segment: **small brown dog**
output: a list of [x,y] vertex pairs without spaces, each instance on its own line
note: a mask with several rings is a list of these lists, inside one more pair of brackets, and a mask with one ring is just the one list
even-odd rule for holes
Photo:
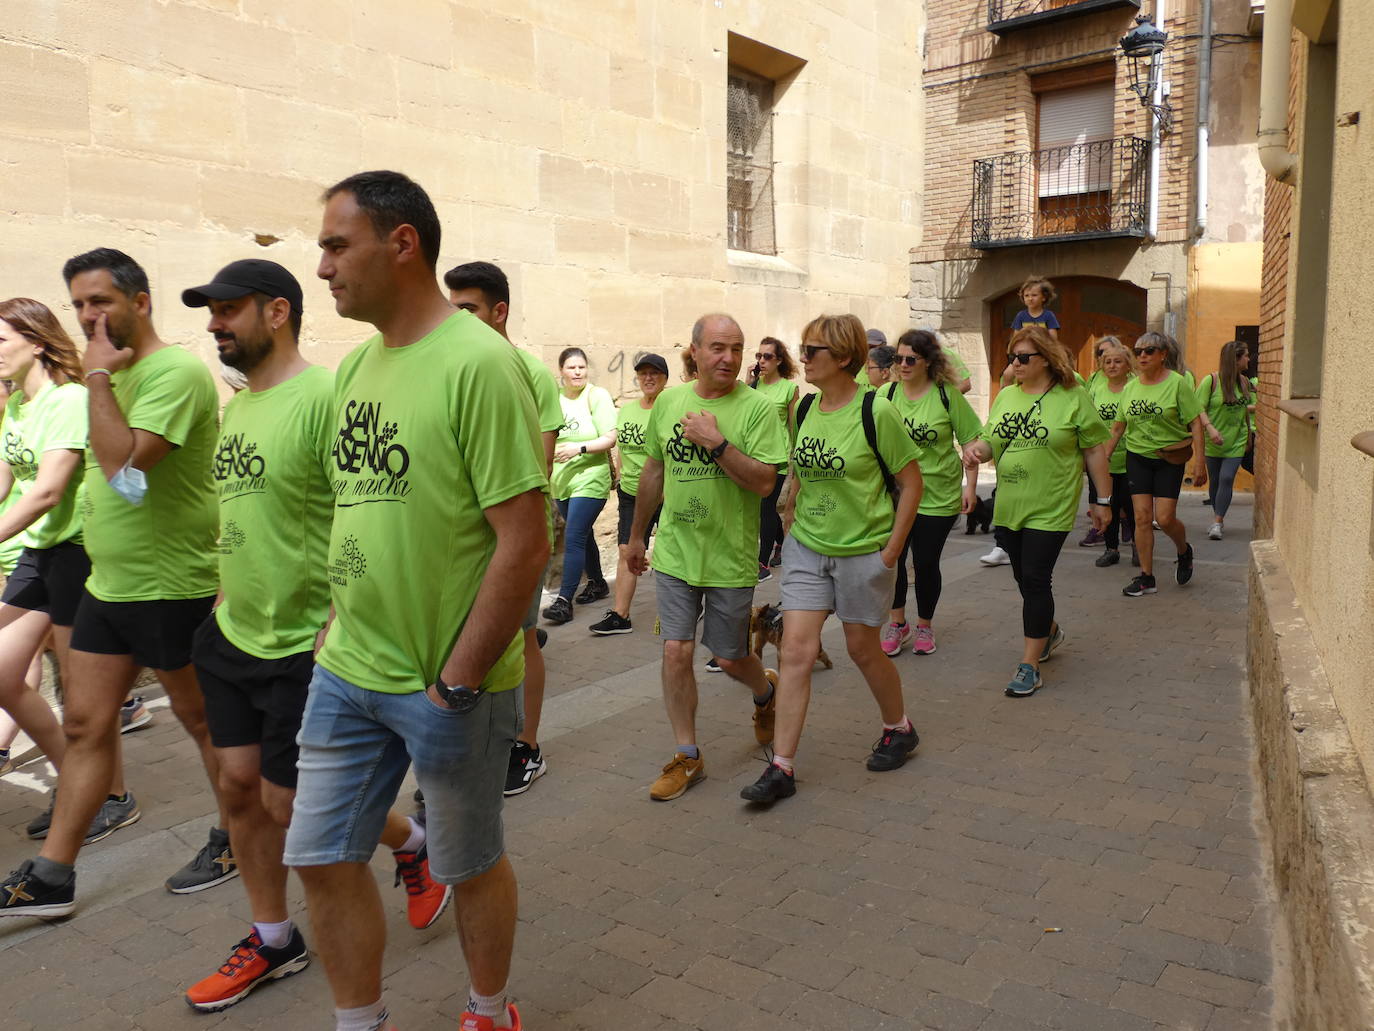
[[[750,627],[752,652],[762,660],[763,649],[766,644],[772,644],[779,654],[780,665],[780,650],[783,628],[783,612],[777,605],[763,605],[755,608],[752,613]],[[833,669],[833,662],[822,647],[817,655],[817,662],[828,670]]]

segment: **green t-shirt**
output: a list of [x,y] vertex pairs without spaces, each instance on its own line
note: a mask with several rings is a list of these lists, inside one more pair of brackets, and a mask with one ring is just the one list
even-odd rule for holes
[[757,583],[761,497],[736,485],[705,450],[683,437],[680,420],[685,413],[708,411],[716,417],[720,433],[740,452],[760,462],[776,466],[787,460],[787,436],[770,402],[742,383],[736,383],[731,393],[720,398],[702,399],[690,383],[664,390],[652,410],[646,434],[646,455],[664,464],[664,500],[652,560],[653,568],[697,587],[745,587]]
[[[482,510],[546,485],[536,411],[519,358],[509,343],[469,313],[458,311],[425,337],[403,348],[386,348],[377,334],[346,357],[336,373],[331,464],[335,506],[327,567],[335,618],[317,661],[327,669],[360,688],[389,693],[414,693],[432,683],[449,657],[471,609],[497,540]],[[523,677],[523,638],[517,627],[506,650],[480,685],[492,692],[517,688]]]
[[867,371],[867,364],[865,363],[854,376],[856,384],[862,389],[871,392],[874,388],[870,381]]
[[997,472],[996,524],[1014,530],[1027,528],[1053,532],[1066,532],[1072,530],[1084,482],[1082,450],[1105,442],[1109,435],[1085,389],[1075,386],[1068,388],[1056,384],[1043,394],[1030,394],[1014,383],[999,392],[986,422],[984,438],[993,451]]
[[788,426],[789,416],[789,408],[793,400],[798,394],[799,387],[794,381],[780,377],[771,384],[767,383],[760,379],[755,389],[759,395],[768,399],[774,406],[780,421],[784,426]]
[[1189,426],[1202,410],[1196,395],[1183,376],[1171,371],[1159,383],[1148,385],[1137,379],[1129,382],[1120,396],[1117,419],[1126,424],[1123,442],[1128,451],[1147,457],[1155,457],[1158,450],[1175,444],[1191,436]]
[[558,431],[563,427],[564,417],[562,407],[559,402],[560,392],[554,375],[537,357],[517,347],[516,351],[521,360],[536,406],[539,429],[541,433]]
[[1196,394],[1198,403],[1207,414],[1214,427],[1223,437],[1223,444],[1219,446],[1212,443],[1210,438],[1206,438],[1205,453],[1207,457],[1230,458],[1244,457],[1250,429],[1250,418],[1247,406],[1254,402],[1254,395],[1237,393],[1235,402],[1229,404],[1225,402],[1225,396],[1220,386],[1216,384],[1216,377],[1209,374],[1200,383]]
[[957,351],[947,348],[941,349],[955,376],[955,389],[957,393],[959,383],[966,379],[970,378],[970,371],[967,365]]
[[132,504],[111,488],[92,450],[87,448],[83,540],[93,567],[86,587],[95,598],[108,602],[190,599],[215,595],[217,588],[217,502],[211,471],[217,433],[218,398],[212,375],[200,360],[180,347],[167,345],[112,376],[114,395],[129,427],[160,435],[175,447],[146,473],[147,492],[140,506]]
[[636,496],[640,476],[646,457],[645,445],[648,422],[652,409],[644,409],[637,399],[618,409],[616,425],[617,447],[620,458],[620,489],[627,495]]
[[[1089,394],[1100,418],[1109,432],[1117,418],[1119,403],[1124,393],[1125,387],[1119,392],[1112,392],[1107,377],[1099,372],[1090,383]],[[1109,471],[1114,475],[1126,474],[1126,446],[1120,442],[1112,454],[1109,464]]]
[[330,450],[333,443],[333,373],[313,365],[292,378],[262,392],[240,391],[226,406],[213,466],[220,511],[219,563],[223,600],[215,611],[219,629],[235,647],[259,659],[275,659],[310,650],[328,615],[329,591],[326,569],[334,500],[330,477]]
[[[804,421],[799,427],[790,458],[798,485],[792,536],[816,553],[829,556],[867,555],[884,547],[893,529],[894,512],[878,463],[865,435],[862,420],[863,390],[841,408],[831,412],[822,411],[820,397],[812,403]],[[917,446],[907,433],[895,408],[886,399],[882,390],[872,401],[878,450],[891,473],[895,475],[920,456]]]
[[[559,392],[562,417],[557,445],[583,443],[595,440],[616,428],[616,408],[610,395],[605,389],[589,384],[575,400]],[[574,497],[607,499],[611,486],[611,476],[609,452],[577,455],[565,463],[554,463],[551,481],[554,498],[561,501]]]
[[[6,578],[11,575],[23,550],[24,546],[21,542],[21,535],[16,535],[0,544],[0,571]],[[16,483],[11,489],[7,497],[0,501],[0,515],[4,514],[17,501],[21,495]]]
[[959,513],[962,497],[963,466],[961,456],[954,446],[954,440],[966,444],[982,434],[982,423],[957,387],[951,384],[943,386],[949,410],[941,399],[939,386],[932,384],[923,396],[914,401],[908,400],[899,382],[879,392],[892,403],[916,449],[924,486],[918,513],[936,516],[947,516]]
[[[86,387],[76,383],[57,385],[47,382],[32,400],[25,400],[22,390],[15,390],[6,405],[3,431],[4,459],[11,467],[17,488],[21,495],[34,487],[43,454],[60,450],[85,451],[88,439],[88,409]],[[80,540],[82,526],[81,505],[83,476],[73,473],[58,504],[12,539],[21,547],[45,549],[69,540]]]

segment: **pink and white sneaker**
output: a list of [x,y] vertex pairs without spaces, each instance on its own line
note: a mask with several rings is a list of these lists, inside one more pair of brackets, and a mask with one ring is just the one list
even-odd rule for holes
[[898,624],[894,622],[890,622],[884,625],[880,638],[880,645],[884,653],[890,657],[899,654],[904,646],[911,637],[912,631],[909,623]]
[[915,638],[912,648],[913,654],[922,655],[928,655],[937,651],[932,627],[918,626],[915,631]]

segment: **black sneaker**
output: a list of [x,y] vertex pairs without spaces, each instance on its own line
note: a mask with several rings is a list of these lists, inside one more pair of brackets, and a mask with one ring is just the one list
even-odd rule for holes
[[1139,597],[1144,595],[1157,593],[1157,586],[1154,576],[1141,573],[1134,578],[1123,590],[1123,594],[1128,597]]
[[627,618],[620,616],[614,609],[607,610],[605,618],[589,627],[591,633],[601,636],[632,633],[632,622]]
[[704,667],[705,672],[716,674],[723,672],[722,668],[716,658],[713,655],[706,663]]
[[575,601],[580,605],[590,604],[608,598],[610,594],[609,585],[603,580],[593,581],[589,580],[581,592],[576,596]]
[[780,799],[790,797],[796,794],[795,778],[771,761],[765,770],[754,783],[741,789],[740,797],[745,800],[758,803],[772,803]]
[[69,915],[74,909],[74,894],[75,876],[74,872],[63,885],[52,885],[40,880],[32,873],[33,861],[29,859],[0,883],[0,917],[32,917],[49,918]]
[[772,579],[772,574],[770,569],[767,565],[760,563],[757,580],[758,583],[762,583]]
[[528,790],[536,780],[547,772],[547,764],[542,757],[542,750],[517,740],[511,751],[504,791],[504,795],[508,797],[521,794]]
[[913,725],[909,724],[909,729],[905,731],[884,729],[882,737],[874,746],[866,764],[870,771],[880,772],[898,769],[906,762],[909,755],[918,745],[919,737]]
[[544,628],[540,627],[535,630],[538,648],[542,651],[547,643],[548,639],[548,633]]
[[45,838],[49,833],[55,802],[55,790],[50,793],[48,806],[30,821],[26,828],[27,838],[38,840]]
[[1192,545],[1189,544],[1185,552],[1176,559],[1176,581],[1179,586],[1185,585],[1191,580],[1193,573],[1193,561],[1194,555]]
[[773,550],[768,563],[769,567],[776,567],[781,565],[781,544],[774,546]]
[[569,600],[560,596],[555,598],[542,612],[543,618],[555,625],[561,625],[571,621],[573,617],[573,609]]
[[164,883],[168,891],[175,894],[189,894],[213,887],[239,875],[237,862],[233,855],[227,831],[212,828],[206,843],[194,858]]
[[116,830],[134,823],[140,819],[141,812],[131,791],[126,791],[123,800],[108,796],[93,819],[82,844],[89,845],[104,839]]
[[1119,563],[1120,559],[1119,549],[1106,549],[1103,554],[1095,560],[1095,567],[1104,568]]

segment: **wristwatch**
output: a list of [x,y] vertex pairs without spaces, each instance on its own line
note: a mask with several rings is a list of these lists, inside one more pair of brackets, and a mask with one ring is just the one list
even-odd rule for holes
[[475,688],[459,685],[449,686],[444,683],[441,676],[435,678],[433,686],[440,699],[451,709],[460,714],[465,714],[471,712],[481,699],[483,692],[481,687]]
[[1094,500],[1094,504],[1101,506],[1105,506],[1110,507],[1111,503],[1111,499],[1109,498],[1106,499],[1098,498]]
[[580,446],[580,454],[585,455],[587,454],[587,447],[585,444]]
[[712,459],[719,459],[727,448],[729,444],[728,440],[723,439],[721,443],[710,451],[709,453]]

